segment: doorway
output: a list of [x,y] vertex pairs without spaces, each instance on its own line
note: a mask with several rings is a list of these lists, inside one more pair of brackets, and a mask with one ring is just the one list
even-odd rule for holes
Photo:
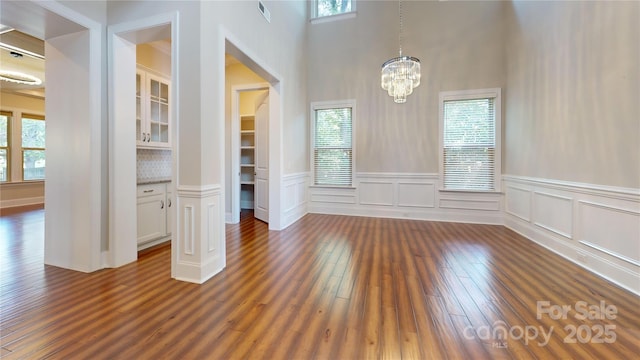
[[[168,13],[125,23],[110,25],[108,29],[110,77],[109,108],[110,159],[109,188],[110,197],[109,220],[110,231],[109,236],[110,261],[113,268],[137,260],[138,243],[132,240],[138,237],[137,216],[131,216],[131,209],[137,209],[137,156],[140,131],[132,119],[138,112],[136,88],[136,80],[138,53],[138,45],[154,43],[159,46],[158,41],[165,45],[170,63],[164,72],[168,74],[168,82],[174,84],[177,73],[176,61],[178,48],[177,35],[177,14]],[[152,136],[154,124],[151,120],[148,139],[167,148],[161,152],[156,149],[146,149],[148,156],[159,156],[151,159],[156,162],[161,158],[163,164],[170,164],[171,171],[163,175],[170,175],[173,184],[175,184],[176,155],[170,144],[176,144],[175,137],[178,119],[175,112],[179,105],[176,101],[169,106],[169,119],[167,132],[160,132],[157,139]],[[165,218],[166,226],[161,232],[166,233],[168,229],[173,229],[175,220],[172,207],[167,207],[168,214]]]
[[[239,107],[230,104],[239,104],[238,91],[243,90],[247,91],[268,88],[267,107],[264,108],[268,114],[268,121],[264,122],[266,139],[265,146],[269,150],[262,153],[268,161],[268,181],[261,184],[268,190],[258,193],[268,201],[267,218],[270,230],[281,230],[283,226],[281,210],[282,180],[282,98],[283,84],[281,76],[247,46],[234,36],[226,28],[221,28],[221,39],[224,43],[224,48],[220,49],[220,59],[224,59],[221,74],[225,75],[226,96],[225,103],[227,107],[226,138],[226,154],[225,197],[226,223],[238,223],[240,219],[240,186],[235,184],[239,181],[239,152],[234,149],[239,149],[240,131],[239,121],[232,121],[239,118],[240,111]],[[238,62],[253,74],[248,80],[238,81],[228,72],[229,60]]]
[[108,170],[104,162],[106,145],[101,133],[105,109],[100,101],[104,94],[104,79],[101,64],[104,55],[100,43],[104,35],[101,24],[66,7],[57,2],[34,2],[8,1],[1,4],[0,23],[45,41],[45,112],[47,116],[45,161],[48,168],[57,170],[47,172],[44,195],[45,209],[44,263],[87,273],[103,267],[102,254],[107,248],[107,228],[103,220],[108,209],[105,200],[108,194],[102,182]]
[[231,178],[232,194],[232,212],[235,220],[239,221],[241,210],[251,210],[255,218],[267,223],[269,222],[269,87],[265,82],[260,84],[238,85],[232,87],[232,117],[231,146],[233,154],[231,158],[232,164],[232,173],[238,175]]

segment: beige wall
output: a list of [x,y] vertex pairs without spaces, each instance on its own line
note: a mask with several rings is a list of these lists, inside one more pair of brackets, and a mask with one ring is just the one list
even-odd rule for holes
[[533,2],[515,1],[508,5],[508,26],[505,149],[505,174],[635,188],[640,188],[640,70],[640,2]]
[[168,77],[171,75],[171,66],[170,43],[163,44],[161,41],[158,46],[166,46],[166,52],[162,50],[165,48],[155,46],[151,44],[141,44],[136,46],[136,62],[144,66]]
[[409,1],[403,2],[404,13],[403,54],[421,59],[422,82],[404,104],[395,104],[380,85],[380,69],[383,62],[398,55],[398,3],[394,1],[360,1],[358,5],[356,18],[310,25],[309,33],[308,78],[310,101],[323,101],[344,99],[357,99],[356,136],[356,172],[395,172],[438,173],[438,95],[440,91],[498,87],[505,87],[504,37],[503,22],[504,4],[500,2],[459,2]]
[[45,110],[45,104],[43,98],[37,98],[33,97],[25,96],[2,92],[0,92],[0,109],[8,111],[14,111],[15,109],[29,113],[44,114]]

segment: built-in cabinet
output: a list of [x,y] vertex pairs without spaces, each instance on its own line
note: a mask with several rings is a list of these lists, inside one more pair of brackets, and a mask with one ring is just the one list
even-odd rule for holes
[[241,121],[240,162],[240,183],[241,187],[240,198],[240,205],[241,209],[254,209],[255,173],[256,148],[255,127],[255,119],[254,115],[241,115]]
[[170,138],[171,119],[170,112],[170,81],[166,78],[144,67],[139,65],[136,71],[136,120],[137,146],[140,148],[171,148]]
[[171,211],[173,198],[172,197],[172,183],[166,183],[146,184],[137,186],[137,239],[138,249],[142,249],[166,241],[172,232],[172,222],[173,211]]

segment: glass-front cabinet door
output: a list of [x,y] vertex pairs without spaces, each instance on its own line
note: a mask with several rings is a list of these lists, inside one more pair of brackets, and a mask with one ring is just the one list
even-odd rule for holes
[[144,74],[140,71],[136,71],[136,128],[137,144],[142,146],[145,142],[146,138],[146,130],[143,124],[143,93],[142,89],[144,84]]
[[136,127],[138,136],[137,147],[146,148],[168,148],[171,146],[170,141],[170,82],[166,79],[151,72],[139,68],[136,75]]
[[157,142],[165,144],[169,144],[169,86],[167,82],[164,82],[160,79],[153,76],[149,76],[148,80],[150,88],[149,100],[150,112],[149,121],[151,142]]

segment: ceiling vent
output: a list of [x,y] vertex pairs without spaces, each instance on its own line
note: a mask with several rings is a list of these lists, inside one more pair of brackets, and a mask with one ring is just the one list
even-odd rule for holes
[[270,13],[268,9],[265,6],[262,1],[259,1],[258,9],[268,22],[270,23]]

